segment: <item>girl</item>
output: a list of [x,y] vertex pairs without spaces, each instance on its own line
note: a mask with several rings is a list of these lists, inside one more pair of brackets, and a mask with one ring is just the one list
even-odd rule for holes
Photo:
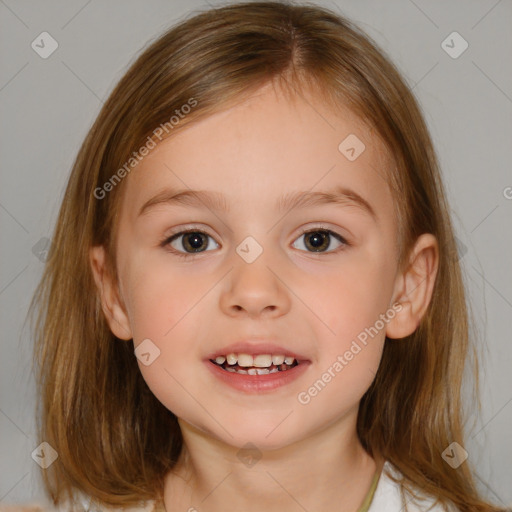
[[359,28],[331,11],[309,4],[254,2],[226,6],[197,14],[164,34],[137,59],[110,95],[80,150],[67,187],[44,274],[31,306],[39,304],[35,357],[38,372],[40,439],[49,458],[42,475],[49,498],[62,510],[83,510],[85,497],[98,510],[121,508],[151,511],[309,510],[332,509],[343,512],[421,510],[499,511],[478,495],[464,444],[461,390],[464,362],[468,353],[468,316],[452,227],[434,149],[416,100],[388,58]]

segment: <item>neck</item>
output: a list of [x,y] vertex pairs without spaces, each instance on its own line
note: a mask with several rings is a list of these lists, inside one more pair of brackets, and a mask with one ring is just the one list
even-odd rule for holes
[[164,492],[164,502],[166,510],[199,510],[203,512],[243,510],[249,512],[258,511],[309,510],[332,509],[335,502],[336,512],[355,512],[363,502],[376,471],[382,470],[383,461],[379,458],[374,459],[363,449],[355,430],[356,412],[351,419],[344,418],[344,424],[335,423],[321,431],[285,447],[268,451],[244,451],[213,438],[189,424],[179,420],[185,442],[179,462],[166,477]]

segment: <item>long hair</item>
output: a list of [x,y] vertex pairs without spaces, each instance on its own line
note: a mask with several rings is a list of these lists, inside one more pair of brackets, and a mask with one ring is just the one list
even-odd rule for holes
[[[232,106],[268,82],[277,82],[293,96],[309,87],[335,108],[347,106],[380,136],[395,161],[386,177],[394,195],[400,242],[399,268],[403,269],[410,249],[421,233],[432,233],[439,241],[439,267],[432,300],[417,330],[404,340],[386,340],[378,373],[360,403],[356,432],[369,455],[379,454],[404,474],[403,489],[415,486],[463,511],[495,511],[500,509],[486,503],[476,490],[470,459],[454,470],[440,455],[454,440],[464,447],[462,391],[464,364],[472,358],[471,375],[479,410],[477,356],[471,341],[471,319],[451,221],[436,155],[417,100],[388,56],[359,28],[335,12],[308,3],[248,2],[197,12],[156,39],[136,58],[108,98],[80,148],[65,190],[44,272],[28,310],[38,307],[34,357],[39,398],[37,411],[39,440],[48,442],[58,453],[58,458],[43,474],[45,489],[55,505],[82,492],[108,507],[131,506],[162,495],[165,475],[177,462],[183,442],[176,416],[156,399],[141,376],[131,344],[115,338],[102,311],[89,260],[89,248],[101,244],[107,249],[107,271],[117,283],[115,239],[118,227],[120,202],[134,153],[151,141],[159,143],[164,125],[166,138],[192,122]],[[178,122],[169,120],[186,105],[192,105]]]

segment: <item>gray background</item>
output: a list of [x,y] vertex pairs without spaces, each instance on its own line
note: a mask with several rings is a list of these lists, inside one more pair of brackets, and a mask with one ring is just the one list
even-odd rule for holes
[[[2,243],[0,260],[1,350],[0,393],[0,502],[13,503],[43,500],[38,467],[30,455],[37,446],[35,438],[34,411],[36,396],[30,366],[32,343],[28,326],[22,330],[29,302],[44,265],[37,254],[51,234],[70,169],[80,145],[106,97],[142,48],[166,29],[196,9],[208,6],[200,1],[153,1],[116,0],[28,1],[0,0],[0,81],[1,157],[0,218]],[[389,53],[418,97],[437,148],[460,243],[461,257],[478,326],[481,349],[483,411],[468,435],[465,448],[477,468],[477,480],[484,495],[497,503],[512,505],[512,443],[510,437],[512,421],[512,321],[512,273],[510,265],[512,245],[512,174],[510,164],[512,157],[512,2],[508,0],[445,1],[395,0],[385,2],[340,0],[320,3],[352,18]],[[30,46],[43,30],[49,32],[60,46],[48,59],[42,59]],[[455,30],[469,43],[469,48],[456,59],[448,55],[440,44]]]

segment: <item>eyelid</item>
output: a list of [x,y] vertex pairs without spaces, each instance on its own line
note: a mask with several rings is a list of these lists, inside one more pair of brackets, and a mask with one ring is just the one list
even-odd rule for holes
[[197,225],[193,224],[188,224],[175,229],[170,234],[166,235],[162,241],[164,243],[168,241],[178,234],[184,234],[188,232],[200,232],[210,236],[210,237],[215,238],[216,234],[215,236],[202,226]]
[[347,237],[341,234],[337,228],[332,228],[324,223],[320,223],[309,227],[300,228],[298,237],[306,233],[317,231],[326,231],[335,235],[339,236],[347,245],[351,245],[350,244]]

